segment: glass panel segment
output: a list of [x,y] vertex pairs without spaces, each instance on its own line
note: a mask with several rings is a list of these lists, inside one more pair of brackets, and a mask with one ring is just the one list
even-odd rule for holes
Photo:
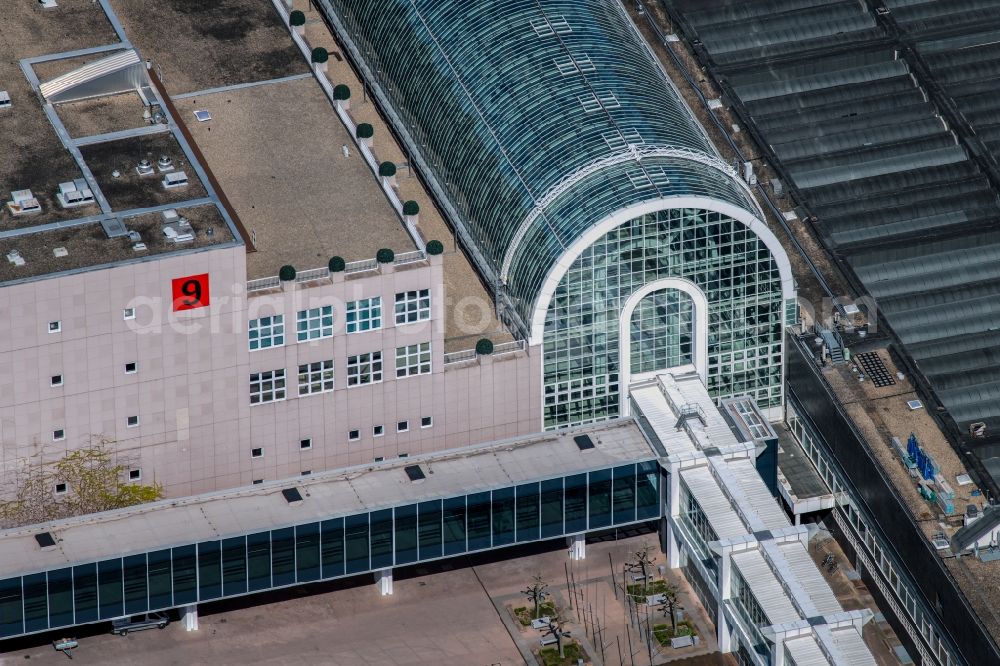
[[517,486],[516,491],[516,538],[518,542],[538,540],[540,519],[539,510],[539,483],[531,483]]
[[71,567],[48,572],[48,594],[49,626],[53,628],[73,624],[73,584]]
[[374,570],[393,566],[393,532],[392,509],[386,509],[370,513],[371,547],[371,566]]
[[570,534],[587,530],[587,474],[572,475],[565,478],[565,532]]
[[246,593],[247,589],[246,538],[242,536],[222,540],[223,596]]
[[395,508],[395,561],[396,565],[411,563],[416,561],[418,556],[417,547],[417,505],[413,504]]
[[199,600],[203,601],[220,597],[222,593],[221,578],[221,550],[219,541],[210,541],[198,544],[198,568]]
[[124,560],[124,582],[125,614],[143,613],[148,610],[147,570],[146,554],[127,556]]
[[271,587],[271,532],[261,532],[247,535],[247,554],[248,590],[253,591],[266,589]]
[[[172,548],[173,592],[173,605],[180,605],[194,603],[198,600],[196,548],[194,545]],[[79,615],[79,604],[76,609]]]
[[541,539],[559,536],[563,533],[563,478],[559,478],[541,482],[541,505],[540,509],[541,519]]
[[443,503],[444,511],[443,515],[444,535],[444,556],[466,552],[466,534],[465,519],[466,499],[464,495],[460,497],[445,499]]
[[318,580],[320,576],[320,527],[318,522],[295,527],[296,549],[296,582],[306,582]]
[[493,547],[514,543],[515,505],[514,487],[496,490],[492,491],[492,513]]
[[293,584],[295,580],[295,555],[294,528],[290,527],[271,531],[271,555],[272,585],[276,587]]
[[98,620],[97,595],[97,564],[80,565],[73,568],[74,586],[74,601],[75,617],[74,622],[79,623],[90,622]]
[[423,560],[441,557],[442,553],[442,528],[441,524],[442,516],[440,499],[426,502],[421,502],[418,506],[419,536],[419,559]]
[[490,548],[491,544],[491,498],[489,492],[470,494],[467,499],[467,526],[468,550],[472,551]]
[[148,561],[149,609],[154,610],[172,607],[171,564],[171,552],[168,548],[164,550],[155,551],[148,554]]
[[343,518],[338,518],[331,520],[323,521],[321,525],[321,565],[323,578],[330,578],[344,575],[345,571],[344,554],[344,541]]
[[98,586],[100,618],[107,619],[120,617],[124,615],[122,577],[122,564],[120,559],[98,562]]
[[369,515],[366,513],[347,517],[345,519],[346,570],[348,574],[370,570],[369,529]]
[[23,616],[22,583],[21,577],[17,577],[0,581],[0,636],[5,637],[18,635],[24,633]]
[[23,577],[24,613],[24,632],[42,631],[48,628],[47,580],[44,572]]
[[589,473],[589,492],[588,496],[589,516],[589,529],[604,527],[611,525],[611,470],[602,470]]
[[613,520],[616,525],[635,521],[635,507],[636,503],[635,492],[635,466],[631,464],[617,467],[613,471],[613,487],[612,502]]
[[655,518],[660,516],[659,487],[659,479],[660,467],[654,460],[637,464],[637,487],[636,491],[637,507],[637,519],[642,520]]

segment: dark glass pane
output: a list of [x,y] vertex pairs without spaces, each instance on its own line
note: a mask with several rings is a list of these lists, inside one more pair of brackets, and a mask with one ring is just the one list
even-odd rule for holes
[[97,570],[96,563],[73,567],[74,587],[74,594],[75,624],[96,621],[98,617],[97,598]]
[[492,491],[492,517],[493,547],[514,543],[514,488],[506,488]]
[[320,576],[320,536],[319,523],[311,523],[295,527],[296,543],[296,582],[306,582],[318,580]]
[[638,463],[637,488],[637,519],[642,520],[655,518],[660,516],[660,508],[658,488],[660,466],[654,461]]
[[220,597],[222,593],[221,578],[221,550],[219,541],[211,541],[198,544],[198,566],[199,600],[203,601]]
[[171,582],[171,553],[168,549],[148,553],[148,560],[149,608],[153,610],[172,607]]
[[24,633],[23,619],[22,584],[21,577],[0,580],[0,636],[6,637],[18,635]]
[[443,523],[444,545],[444,555],[451,555],[465,552],[466,548],[465,517],[465,496],[445,499],[443,503]]
[[246,593],[247,589],[246,537],[237,537],[222,540],[223,596]]
[[148,610],[146,570],[146,554],[129,556],[124,559],[124,584],[125,614],[141,613]]
[[371,568],[379,569],[393,566],[393,532],[392,509],[386,509],[370,513]]
[[338,519],[323,521],[321,528],[321,550],[322,578],[328,578],[341,576],[345,573],[344,550],[344,540],[343,519]]
[[71,567],[48,572],[48,592],[49,626],[53,628],[73,624],[73,584]]
[[394,512],[395,526],[395,561],[397,565],[415,562],[417,558],[417,506],[413,504],[395,508]]
[[261,532],[247,535],[247,554],[248,590],[253,591],[266,589],[271,587],[271,532]]
[[473,551],[491,548],[491,494],[487,492],[469,495],[467,499],[467,514],[468,550]]
[[617,467],[613,471],[613,486],[612,501],[613,521],[616,525],[635,521],[635,466],[631,464]]
[[533,483],[516,486],[516,529],[517,541],[521,542],[539,539],[539,483]]
[[24,614],[24,632],[42,631],[48,628],[47,582],[45,573],[23,576]]
[[181,605],[194,603],[198,600],[196,549],[194,545],[172,548],[173,591],[174,605]]
[[442,556],[442,532],[441,521],[442,517],[440,500],[425,502],[418,504],[419,535],[419,559],[424,560]]
[[346,517],[345,522],[346,569],[348,574],[361,572],[370,570],[369,525],[369,518],[367,513]]
[[100,618],[105,619],[120,617],[124,615],[122,579],[122,567],[120,559],[98,562],[98,586]]
[[24,633],[24,609],[21,597],[21,579],[19,577],[0,580],[0,636],[14,636]]
[[541,519],[541,539],[563,535],[563,479],[560,478],[541,482],[541,505],[540,509]]
[[589,473],[589,529],[592,529],[609,526],[611,522],[611,470],[603,470]]
[[295,583],[295,557],[294,528],[286,528],[271,531],[271,552],[272,584],[276,587]]
[[587,530],[587,481],[586,474],[572,475],[565,478],[565,533],[570,534]]

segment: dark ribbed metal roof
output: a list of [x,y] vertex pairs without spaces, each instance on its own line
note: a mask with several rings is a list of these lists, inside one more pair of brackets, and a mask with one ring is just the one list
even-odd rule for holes
[[998,2],[981,0],[887,0],[888,14],[855,1],[803,0],[751,0],[739,3],[674,0],[692,37],[700,40],[715,71],[751,118],[817,223],[828,245],[843,258],[870,293],[935,393],[962,430],[972,421],[987,421],[995,432],[1000,423],[1000,300],[1000,213],[996,185],[996,155],[1000,146],[1000,15]]
[[378,94],[421,165],[484,275],[498,286],[502,282],[522,321],[529,321],[540,287],[555,262],[584,230],[613,212],[644,201],[673,196],[707,196],[753,212],[746,194],[717,154],[616,0],[505,0],[497,2],[382,0],[319,0],[322,7]]

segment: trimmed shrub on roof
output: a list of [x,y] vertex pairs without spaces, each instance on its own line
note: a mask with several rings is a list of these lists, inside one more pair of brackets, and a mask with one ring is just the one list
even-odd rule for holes
[[351,93],[350,88],[345,84],[339,84],[334,87],[333,91],[334,99],[344,101],[350,99]]
[[382,248],[377,251],[376,255],[376,259],[378,263],[383,264],[392,263],[394,260],[394,254],[393,250],[386,248]]
[[282,281],[291,281],[295,279],[296,275],[296,270],[293,266],[289,265],[285,265],[280,268],[279,273],[279,279]]
[[444,249],[443,244],[438,240],[432,240],[427,243],[426,247],[426,251],[428,255],[439,255],[443,253]]
[[334,256],[329,259],[328,265],[328,270],[332,273],[343,272],[346,267],[346,262],[342,257],[338,256]]
[[391,177],[396,175],[397,169],[395,164],[389,161],[385,161],[387,162],[383,162],[379,165],[378,172],[379,176],[384,177]]
[[312,50],[311,57],[312,63],[326,63],[329,57],[328,53],[326,49],[322,47],[317,47]]
[[374,129],[372,125],[368,123],[361,123],[357,125],[356,132],[356,137],[360,139],[367,139],[372,138],[374,133]]
[[290,13],[289,18],[289,24],[294,27],[299,27],[305,25],[306,20],[305,15],[301,10],[295,10]]
[[402,210],[404,215],[417,215],[419,212],[419,206],[417,202],[413,200],[408,200],[403,203]]
[[493,353],[494,349],[494,345],[492,341],[486,338],[482,338],[476,342],[475,350],[478,355],[489,355]]

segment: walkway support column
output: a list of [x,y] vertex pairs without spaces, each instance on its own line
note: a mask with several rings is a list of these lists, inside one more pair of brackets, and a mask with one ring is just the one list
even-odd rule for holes
[[388,596],[393,594],[393,576],[392,569],[383,569],[375,573],[376,582],[381,596]]
[[581,534],[566,538],[569,546],[569,555],[570,559],[575,561],[585,559],[586,555],[586,539],[585,535]]
[[181,611],[181,620],[185,630],[188,631],[196,631],[199,629],[198,610],[197,604],[191,604],[183,607]]

